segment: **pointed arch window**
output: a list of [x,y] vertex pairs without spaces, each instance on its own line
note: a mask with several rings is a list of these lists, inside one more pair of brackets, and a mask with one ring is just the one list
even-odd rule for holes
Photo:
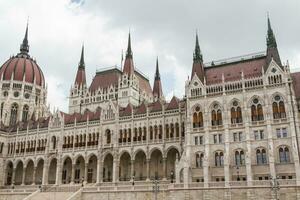
[[203,115],[201,110],[199,106],[196,106],[196,107],[193,114],[193,128],[203,127]]
[[22,118],[23,123],[24,122],[28,120],[29,108],[29,106],[28,105],[24,105],[23,109]]
[[198,168],[202,168],[203,166],[203,162],[204,154],[202,153],[197,153],[196,156],[196,167]]
[[0,114],[1,118],[3,118],[3,112],[4,106],[4,102],[1,103]]
[[239,105],[238,101],[234,101],[232,104],[231,113],[231,123],[234,124],[238,123],[242,123],[242,111],[240,106]]
[[288,147],[280,147],[279,150],[279,157],[280,163],[288,163],[290,162],[289,149]]
[[13,105],[12,103],[11,109],[10,124],[11,125],[15,125],[17,121],[18,111],[18,104],[14,103]]
[[214,104],[213,108],[211,112],[211,121],[212,126],[215,126],[222,125],[222,112],[220,106],[218,104]]
[[251,109],[251,117],[252,121],[260,121],[264,120],[263,108],[261,103],[260,102],[257,98],[254,98],[252,102]]
[[215,152],[215,166],[220,167],[224,166],[224,156],[223,152]]
[[240,166],[245,165],[245,158],[244,151],[242,150],[238,150],[236,151],[235,152],[235,164],[236,166]]
[[273,118],[275,119],[286,118],[286,114],[284,102],[282,97],[278,95],[277,94],[274,98],[274,102],[272,104],[273,114]]
[[260,148],[256,150],[256,159],[257,165],[260,165],[267,164],[267,160],[266,151],[264,148]]
[[106,131],[106,144],[110,144],[111,142],[111,132],[108,128]]

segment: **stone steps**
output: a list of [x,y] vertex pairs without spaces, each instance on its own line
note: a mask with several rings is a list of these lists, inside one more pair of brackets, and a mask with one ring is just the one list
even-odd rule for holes
[[74,192],[41,192],[31,198],[29,199],[32,200],[65,200],[70,197],[73,193]]

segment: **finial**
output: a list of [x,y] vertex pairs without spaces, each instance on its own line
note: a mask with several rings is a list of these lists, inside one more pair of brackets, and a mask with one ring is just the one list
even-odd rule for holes
[[193,58],[194,62],[203,62],[203,60],[201,52],[198,38],[198,33],[196,29],[196,37],[195,48]]
[[85,68],[84,55],[84,42],[82,45],[81,58],[80,59],[79,66],[77,67],[84,69]]
[[28,18],[25,32],[25,34],[22,44],[20,46],[20,52],[24,54],[28,54],[29,52],[28,37],[28,24],[29,20]]
[[155,80],[159,80],[160,79],[159,66],[158,61],[158,57],[157,55],[156,64],[156,69],[155,76]]
[[131,42],[131,36],[130,31],[129,29],[128,42],[127,50],[126,54],[126,58],[132,58]]
[[267,35],[267,47],[272,47],[276,48],[277,46],[277,45],[276,41],[275,36],[272,29],[270,20],[269,16],[269,12],[267,15],[267,24],[268,28]]

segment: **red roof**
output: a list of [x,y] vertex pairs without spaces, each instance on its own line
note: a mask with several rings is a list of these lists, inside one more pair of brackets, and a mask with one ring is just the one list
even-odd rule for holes
[[85,69],[83,68],[78,68],[75,81],[75,84],[80,85],[84,85],[86,84],[86,80]]
[[147,110],[146,106],[144,102],[142,102],[142,104],[136,108],[136,110],[135,114],[138,114],[136,115],[141,114],[145,114]]
[[130,116],[132,113],[132,109],[133,111],[132,106],[131,104],[128,104],[126,108],[121,108],[119,111],[119,116],[121,117],[126,116]]
[[113,68],[115,69],[112,69],[100,72],[97,72],[90,86],[89,90],[92,92],[96,91],[99,88],[106,88],[112,85],[117,87],[119,78],[121,76],[121,72],[119,69]]
[[140,72],[135,71],[135,75],[137,76],[139,83],[140,88],[141,90],[146,92],[148,94],[152,94],[152,89],[150,85],[149,80],[139,73]]
[[162,111],[162,104],[159,100],[155,102],[151,105],[150,104],[151,110],[151,112],[155,112]]
[[258,77],[262,75],[262,69],[265,64],[266,60],[265,56],[257,58],[251,59],[225,64],[223,64],[211,67],[204,68],[205,70],[206,82],[208,85],[211,84],[221,83],[222,81],[222,74],[224,74],[225,83],[227,81],[231,81],[240,80],[242,72],[244,73],[244,78]]
[[45,86],[45,82],[43,73],[40,68],[34,60],[28,55],[22,54],[18,54],[18,55],[11,58],[3,64],[1,68],[0,69],[0,77],[4,76],[3,77],[3,80],[11,80],[12,75],[13,76],[13,80],[19,81],[23,81],[23,77],[25,76],[25,82],[32,83],[34,83],[35,78],[36,80],[36,84],[43,87]]
[[294,72],[296,73],[291,73],[291,75],[293,82],[293,86],[295,93],[296,99],[299,99],[300,97],[300,72]]
[[176,97],[174,95],[167,107],[167,110],[178,109],[179,107],[179,99]]

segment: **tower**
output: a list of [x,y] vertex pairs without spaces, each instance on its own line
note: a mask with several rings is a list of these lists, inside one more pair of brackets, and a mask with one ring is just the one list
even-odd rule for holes
[[160,77],[159,68],[158,59],[157,57],[156,64],[156,70],[154,80],[153,91],[153,95],[154,101],[160,100],[164,100],[164,96],[163,94],[161,81]]

